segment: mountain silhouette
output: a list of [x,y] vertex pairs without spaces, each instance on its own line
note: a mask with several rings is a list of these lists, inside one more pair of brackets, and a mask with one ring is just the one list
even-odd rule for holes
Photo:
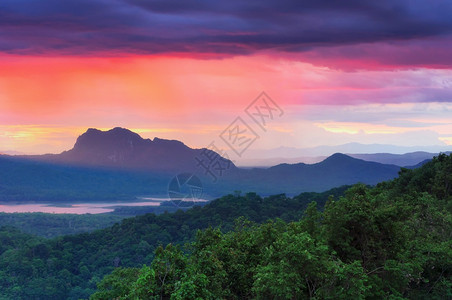
[[[403,154],[382,153],[362,154],[348,154],[349,156],[360,159],[377,162],[385,164],[392,164],[404,167],[408,167],[417,165],[427,160],[431,160],[433,157],[438,155],[440,153],[434,153],[421,151],[412,152]],[[446,154],[452,153],[450,151],[442,152]]]
[[[78,138],[73,148],[60,154],[40,156],[34,156],[34,158],[46,160],[52,162],[66,163],[89,166],[98,166],[142,170],[164,171],[173,172],[177,170],[182,171],[192,171],[197,169],[197,162],[196,157],[211,156],[218,155],[214,152],[207,149],[192,149],[181,142],[176,140],[169,140],[157,138],[152,139],[144,139],[136,133],[124,128],[117,127],[107,131],[90,128]],[[234,164],[228,160],[227,163],[230,168],[235,168]]]
[[196,159],[205,156],[219,156],[215,152],[205,149],[193,149],[176,140],[154,139],[144,139],[137,134],[127,129],[117,127],[107,131],[89,129],[78,138],[73,148],[60,154],[29,156],[0,156],[0,201],[45,200],[63,199],[68,201],[72,199],[94,201],[100,199],[131,199],[143,195],[163,196],[168,195],[169,181],[180,173],[192,173],[197,175],[202,183],[205,196],[209,198],[221,196],[239,190],[243,192],[257,192],[263,195],[279,194],[296,195],[302,192],[319,192],[343,185],[351,185],[359,182],[371,185],[397,177],[400,166],[360,160],[341,153],[334,154],[320,162],[313,164],[298,163],[294,164],[281,164],[267,168],[242,169],[235,167],[231,161],[223,159],[230,167],[214,181],[199,165]]
[[281,164],[268,168],[240,169],[240,172],[233,173],[238,189],[243,187],[249,190],[257,190],[261,192],[286,193],[290,194],[296,190],[303,191],[313,191],[317,192],[344,185],[350,185],[358,183],[362,183],[374,185],[382,181],[395,178],[400,170],[399,166],[366,161],[354,158],[344,154],[337,153],[316,164],[306,164],[302,163],[294,164]]

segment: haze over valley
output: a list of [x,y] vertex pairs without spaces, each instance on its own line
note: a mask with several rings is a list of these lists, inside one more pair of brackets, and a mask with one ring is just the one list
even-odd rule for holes
[[452,299],[452,1],[386,0],[375,1],[281,0],[238,1],[180,0],[0,0],[0,300],[64,300],[317,299]]

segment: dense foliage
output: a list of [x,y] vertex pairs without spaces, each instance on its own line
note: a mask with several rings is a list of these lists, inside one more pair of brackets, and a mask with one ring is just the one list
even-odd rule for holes
[[[149,214],[125,220],[109,228],[89,233],[65,236],[50,240],[43,240],[30,237],[29,242],[17,243],[5,250],[0,256],[0,299],[73,299],[88,298],[96,289],[96,284],[107,274],[119,267],[139,267],[152,261],[159,244],[183,244],[194,240],[197,230],[212,227],[221,226],[223,233],[232,230],[234,226],[234,220],[241,216],[258,223],[278,217],[288,222],[299,219],[310,202],[315,201],[322,207],[330,195],[341,196],[348,187],[343,187],[323,193],[304,193],[296,197],[290,198],[283,195],[262,198],[254,193],[229,195],[216,200],[203,207],[195,207],[185,212],[167,213],[159,215]],[[8,231],[8,235],[13,238],[16,233]]]
[[158,215],[169,212],[175,212],[181,208],[170,203],[166,204],[164,203],[159,206],[119,206],[115,207],[113,212],[109,213],[95,214],[66,214],[44,213],[37,212],[33,213],[4,213],[0,212],[0,226],[7,226],[14,227],[21,230],[22,232],[47,238],[53,238],[58,236],[90,232],[100,229],[106,228],[111,226],[127,217],[131,217],[151,213]]
[[332,199],[327,203],[323,212],[318,211],[315,203],[311,204],[300,221],[288,223],[278,219],[259,225],[240,217],[236,222],[234,230],[225,233],[213,228],[198,232],[195,241],[189,245],[187,253],[182,252],[180,248],[171,244],[156,249],[155,257],[149,266],[145,265],[139,269],[118,268],[102,280],[92,299],[327,299],[450,299],[452,295],[452,156],[441,155],[418,170],[402,170],[398,179],[380,184],[373,189],[359,184],[347,191],[345,196],[336,201]]
[[73,214],[59,214],[37,213],[0,213],[0,226],[10,226],[21,230],[22,232],[48,238],[52,238],[63,235],[74,234],[93,231],[111,226],[116,223],[121,221],[123,217],[111,214],[83,214],[79,215]]
[[149,214],[125,220],[111,227],[90,233],[65,236],[49,240],[28,235],[9,227],[0,228],[0,299],[178,299],[308,299],[446,299],[452,297],[452,213],[452,156],[441,155],[418,169],[403,169],[397,179],[371,187],[357,185],[349,189],[341,188],[322,193],[307,193],[291,198],[281,195],[263,198],[254,193],[229,195],[214,201],[203,207],[159,215]]

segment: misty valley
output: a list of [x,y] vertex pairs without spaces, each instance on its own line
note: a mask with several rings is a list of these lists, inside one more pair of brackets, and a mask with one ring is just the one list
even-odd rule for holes
[[[376,299],[389,297],[446,299],[451,291],[451,262],[452,154],[438,154],[426,159],[426,154],[410,155],[411,166],[381,163],[336,153],[316,163],[281,164],[269,167],[240,168],[233,164],[217,181],[197,169],[195,158],[206,149],[192,149],[177,141],[145,140],[127,129],[116,128],[108,131],[89,130],[78,138],[74,148],[61,154],[37,156],[0,156],[0,299],[318,299]],[[179,157],[186,161],[178,174],[172,167]],[[146,164],[150,156],[151,161],[171,161],[170,165]],[[111,152],[122,158],[111,160]],[[382,155],[373,155],[372,159],[384,159]]]
[[0,0],[0,300],[452,300],[452,0],[380,0],[376,1],[286,0],[145,0]]

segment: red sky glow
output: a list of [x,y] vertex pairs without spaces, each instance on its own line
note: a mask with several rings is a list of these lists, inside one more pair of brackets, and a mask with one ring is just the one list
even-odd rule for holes
[[[285,4],[267,10],[241,3],[222,5],[222,10],[209,4],[190,8],[181,4],[180,9],[134,3],[108,5],[101,1],[81,2],[74,13],[72,0],[64,4],[46,0],[47,5],[22,7],[6,0],[4,17],[0,24],[0,152],[13,151],[30,154],[57,153],[71,148],[77,136],[90,127],[105,129],[121,126],[135,131],[147,138],[157,137],[180,140],[193,147],[203,147],[218,136],[237,116],[245,116],[244,109],[264,90],[284,111],[284,116],[274,121],[253,147],[261,149],[345,144],[351,142],[389,144],[401,146],[443,146],[446,150],[452,143],[452,23],[445,12],[452,11],[451,5],[441,3],[427,7],[418,1],[413,5],[405,1],[397,1],[403,9],[395,10],[375,4],[341,7],[321,2],[288,10]],[[256,10],[250,15],[248,5]],[[91,13],[97,10],[102,19]],[[286,13],[286,20],[277,12]],[[329,18],[321,22],[323,14]]]

